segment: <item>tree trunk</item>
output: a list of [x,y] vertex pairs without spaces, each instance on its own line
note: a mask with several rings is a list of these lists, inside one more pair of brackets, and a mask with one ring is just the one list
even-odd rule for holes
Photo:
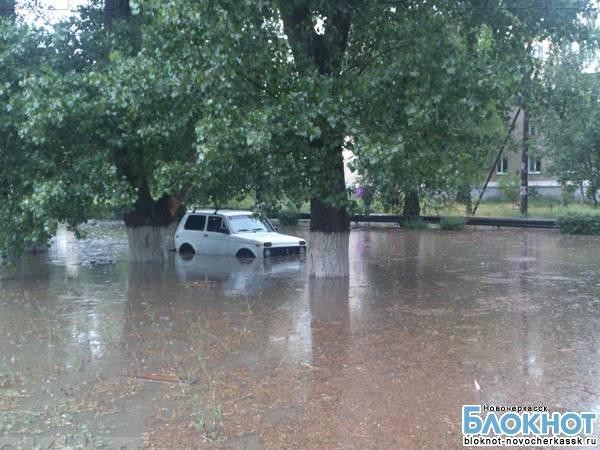
[[133,210],[124,215],[130,252],[130,260],[140,262],[156,262],[163,261],[166,257],[166,232],[167,228],[177,216],[177,211],[181,205],[182,199],[165,194],[158,201],[152,200],[148,193],[142,193],[135,205]]
[[[309,259],[309,274],[314,277],[325,278],[345,277],[349,275],[349,252],[348,248],[350,223],[348,214],[344,206],[338,207],[331,206],[319,198],[313,197],[311,201],[311,213]],[[331,177],[321,173],[315,183],[322,186],[320,190],[328,189],[330,196],[334,197],[340,193],[345,194],[345,184],[342,151],[340,147],[334,154],[336,161],[331,163],[335,170]],[[340,198],[340,202],[344,202],[345,198]]]
[[111,27],[114,20],[119,19],[123,19],[127,18],[131,15],[131,11],[130,7],[129,0],[104,0],[104,17],[105,23],[107,27]]
[[456,201],[460,203],[465,205],[466,212],[467,216],[472,214],[472,206],[471,189],[471,185],[468,183],[463,183],[459,188],[457,192]]
[[520,176],[521,180],[520,185],[520,213],[523,217],[527,217],[528,213],[528,192],[529,148],[529,115],[528,110],[524,107],[523,114],[523,135],[522,146],[522,160]]
[[[317,120],[321,129],[321,138],[309,143],[314,150],[314,161],[311,179],[311,227],[309,251],[309,272],[311,276],[322,278],[344,277],[349,275],[348,245],[350,221],[345,206],[347,201],[342,152],[342,146],[345,133],[342,126],[338,126],[335,130],[327,125],[327,119]],[[352,6],[349,0],[340,0],[333,2],[331,10],[328,14],[326,31],[323,35],[315,32],[313,21],[317,19],[314,15],[313,1],[307,0],[278,0],[279,8],[285,32],[298,70],[312,77],[315,68],[321,77],[334,79],[340,75],[349,37]]]
[[592,182],[588,188],[588,195],[592,201],[593,203],[594,208],[598,207],[598,200],[597,196],[598,188],[597,184]]
[[143,262],[160,262],[166,260],[166,241],[165,237],[167,228],[159,226],[150,226],[130,227],[126,227],[130,253],[130,261]]
[[15,11],[15,0],[0,0],[0,18],[9,18],[14,20],[16,14]]
[[411,220],[420,217],[421,210],[420,209],[420,203],[419,194],[416,189],[412,189],[405,193],[405,195],[402,215],[406,218],[411,219]]

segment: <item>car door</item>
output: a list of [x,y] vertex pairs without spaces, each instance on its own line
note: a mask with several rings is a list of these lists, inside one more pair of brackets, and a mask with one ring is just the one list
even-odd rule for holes
[[188,243],[192,245],[197,253],[205,253],[205,228],[207,219],[206,215],[194,214],[190,214],[187,219],[184,225],[184,230],[180,234],[180,239],[182,243]]
[[229,255],[230,232],[222,216],[214,215],[208,215],[206,230],[204,234],[205,238],[204,241],[206,252],[207,253],[218,255]]

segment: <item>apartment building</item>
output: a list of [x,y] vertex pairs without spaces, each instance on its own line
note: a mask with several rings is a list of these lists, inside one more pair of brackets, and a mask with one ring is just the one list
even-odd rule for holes
[[[530,138],[529,155],[526,169],[528,173],[529,188],[530,194],[547,197],[560,198],[561,192],[561,187],[557,180],[548,173],[548,159],[541,155],[539,150],[540,130],[534,117],[529,117],[528,132]],[[493,175],[484,195],[484,199],[493,199],[502,197],[501,184],[509,178],[519,179],[522,167],[523,136],[524,126],[524,114],[520,113],[512,133],[512,141],[507,145],[499,162],[495,168]],[[518,110],[514,109],[510,117],[511,124]]]

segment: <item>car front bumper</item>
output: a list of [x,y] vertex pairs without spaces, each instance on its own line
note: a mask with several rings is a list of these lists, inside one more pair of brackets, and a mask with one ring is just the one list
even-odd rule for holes
[[278,256],[295,255],[304,254],[306,251],[306,246],[299,246],[287,246],[269,247],[263,249],[263,255],[266,257]]

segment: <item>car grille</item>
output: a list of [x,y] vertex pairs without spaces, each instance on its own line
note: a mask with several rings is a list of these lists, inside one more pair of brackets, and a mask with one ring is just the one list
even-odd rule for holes
[[290,246],[288,247],[274,247],[268,248],[270,255],[268,256],[278,256],[293,255],[300,254],[300,249],[305,247],[295,246]]

